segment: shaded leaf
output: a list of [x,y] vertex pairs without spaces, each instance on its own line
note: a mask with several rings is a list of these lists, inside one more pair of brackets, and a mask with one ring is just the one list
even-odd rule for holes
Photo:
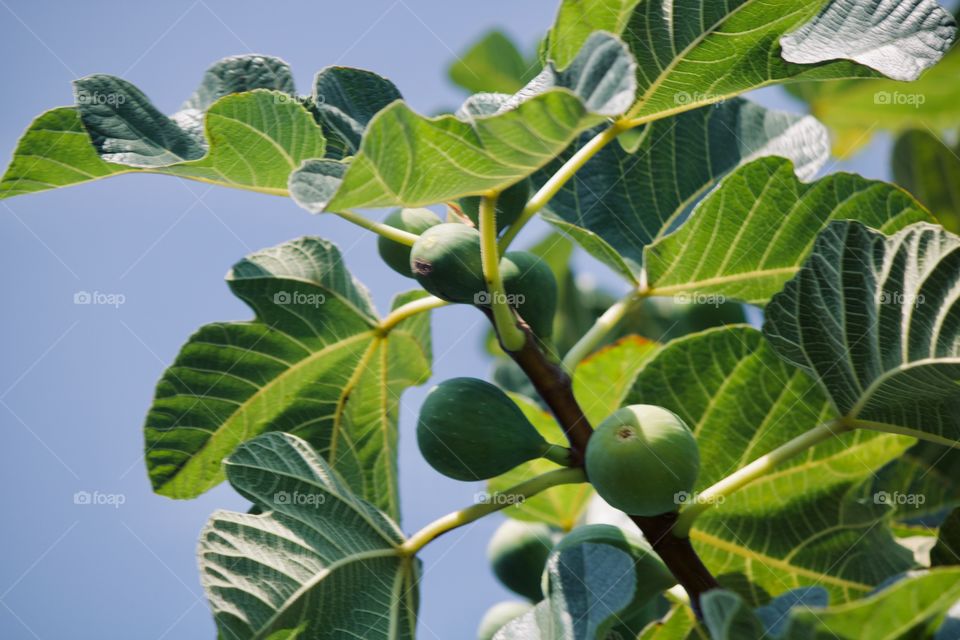
[[328,139],[333,144],[327,154],[337,159],[355,154],[359,151],[362,134],[372,118],[391,103],[403,97],[393,83],[370,71],[346,67],[327,67],[316,75],[312,97],[313,107]]
[[933,527],[939,526],[950,510],[960,506],[960,449],[920,440],[896,460],[892,461],[877,474],[875,491],[918,497],[908,503],[894,501],[894,517],[902,522]]
[[220,511],[213,515],[201,535],[199,559],[203,583],[221,636],[238,639],[310,637],[318,640],[348,637],[389,640],[414,639],[418,601],[418,561],[402,554],[398,548],[405,540],[397,525],[386,515],[353,494],[332,468],[306,442],[288,434],[273,433],[261,436],[240,446],[225,462],[227,476],[236,490],[263,510],[261,516]]
[[539,70],[539,63],[526,60],[514,42],[501,31],[494,30],[488,32],[481,37],[449,66],[448,75],[453,82],[471,93],[488,92],[512,94],[518,91],[530,81]]
[[569,64],[592,34],[598,31],[605,31],[616,34],[622,34],[638,0],[562,0],[556,19],[548,34],[545,46],[547,57],[561,67]]
[[797,272],[812,249],[818,234],[831,220],[857,220],[888,233],[897,231],[912,223],[934,220],[911,196],[892,184],[868,180],[854,174],[832,174],[809,185],[796,180],[791,162],[778,158],[765,158],[745,166],[729,176],[696,209],[691,217],[679,230],[649,246],[645,253],[649,284],[653,295],[680,295],[709,302],[730,298],[763,305]]
[[204,74],[201,84],[192,96],[184,103],[182,110],[193,109],[204,111],[221,98],[231,94],[251,91],[257,89],[275,90],[290,95],[295,95],[295,86],[291,69],[287,63],[276,57],[257,55],[239,55],[225,58],[213,64]]
[[812,253],[794,279],[768,305],[764,332],[779,355],[786,361],[817,376],[840,415],[858,426],[901,433],[950,445],[960,442],[960,396],[956,393],[960,374],[960,315],[956,304],[960,293],[960,239],[937,226],[921,223],[909,227],[888,238],[855,222],[833,222],[818,238]]
[[[844,601],[862,596],[887,577],[911,567],[910,554],[895,542],[886,523],[889,510],[872,499],[869,483],[873,471],[901,454],[910,445],[910,438],[856,431],[823,443],[736,492],[697,519],[690,536],[700,556],[715,575],[744,574],[753,589],[776,593],[806,585],[821,585],[830,592],[832,601]],[[700,491],[784,443],[835,416],[834,410],[813,378],[780,360],[759,331],[743,326],[711,330],[674,341],[660,350],[641,370],[625,402],[661,405],[677,414],[695,431],[700,453],[700,473],[695,490]],[[680,496],[678,504],[690,497]]]
[[[913,194],[933,212],[946,229],[954,233],[960,233],[960,150],[960,146],[953,150],[939,139],[926,131],[912,130],[905,132],[897,138],[893,154],[893,170],[895,181]],[[959,95],[954,97],[954,104],[960,104]]]
[[[576,240],[591,254],[635,283],[642,264],[644,247],[672,231],[690,209],[719,179],[739,165],[763,156],[780,155],[794,160],[801,177],[812,177],[830,155],[826,130],[812,118],[768,110],[744,100],[737,99],[717,106],[694,111],[647,126],[636,152],[630,153],[617,144],[609,144],[566,184],[550,203],[545,218]],[[588,133],[536,176],[535,181],[542,185],[589,137]]]
[[930,556],[932,567],[960,565],[960,510],[953,510],[940,527],[937,542],[931,551]]
[[[396,517],[398,510],[396,456],[399,397],[405,387],[423,383],[430,374],[429,316],[416,315],[384,334],[367,293],[348,273],[336,246],[316,238],[302,238],[254,254],[237,264],[227,277],[231,290],[257,313],[254,321],[209,324],[192,336],[161,380],[145,428],[147,465],[155,492],[175,498],[193,498],[223,481],[220,461],[244,441],[266,431],[283,431],[306,439],[346,480],[354,492]],[[419,292],[399,296],[397,306],[423,294]]]

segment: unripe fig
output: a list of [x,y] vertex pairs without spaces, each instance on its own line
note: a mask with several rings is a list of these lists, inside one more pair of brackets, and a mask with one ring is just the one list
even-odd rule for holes
[[[384,219],[383,224],[388,226],[415,234],[420,235],[428,229],[442,223],[441,219],[430,210],[421,208],[396,209]],[[407,277],[412,277],[410,262],[411,247],[387,238],[381,235],[378,239],[378,252],[386,264],[395,271]]]
[[536,255],[523,251],[506,252],[502,259],[500,267],[506,293],[517,301],[516,306],[518,312],[530,327],[534,334],[542,338],[549,338],[553,332],[554,319],[557,307],[558,289],[555,276],[547,264]]
[[612,506],[632,515],[653,516],[677,510],[684,497],[693,490],[699,470],[699,452],[694,436],[685,423],[675,414],[661,407],[650,405],[631,405],[615,412],[603,421],[591,437],[587,447],[585,464],[588,477],[600,496]]
[[456,303],[471,304],[487,290],[483,274],[480,250],[480,236],[478,231],[464,224],[454,223],[444,223],[435,226],[424,232],[411,248],[410,267],[414,276],[424,289],[441,299]]
[[[496,219],[498,232],[516,221],[525,207],[530,195],[530,181],[525,179],[502,191],[497,200],[496,207]],[[481,198],[477,196],[471,196],[460,199],[459,203],[462,211],[475,225],[479,226],[479,213]]]
[[477,635],[478,640],[492,640],[498,631],[507,624],[513,620],[525,614],[532,608],[532,604],[516,601],[504,601],[494,605],[487,611],[482,619],[478,628]]
[[541,578],[547,560],[554,546],[553,532],[547,525],[540,523],[531,523],[508,519],[497,530],[489,542],[487,553],[494,573],[502,584],[516,593],[535,602],[542,599]]
[[474,378],[455,378],[442,383],[430,391],[421,408],[417,429],[417,439],[420,450],[426,460],[434,469],[451,478],[467,481],[488,479],[506,472],[524,462],[550,454],[554,460],[556,451],[562,448],[549,445],[512,400],[496,386]]

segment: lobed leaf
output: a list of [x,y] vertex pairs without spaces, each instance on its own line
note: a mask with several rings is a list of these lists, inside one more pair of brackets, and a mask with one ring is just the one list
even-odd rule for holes
[[718,188],[700,203],[690,218],[674,233],[653,243],[644,252],[651,295],[683,295],[695,299],[736,299],[755,304],[765,304],[797,272],[811,251],[818,234],[833,220],[855,220],[888,233],[897,231],[912,223],[933,220],[927,211],[908,194],[892,184],[869,180],[853,174],[833,174],[811,184],[797,181],[791,162],[778,158],[765,158],[748,164],[727,177]]
[[255,515],[219,511],[213,515],[200,536],[199,559],[202,582],[214,614],[220,637],[244,639],[307,637],[317,640],[350,637],[384,640],[414,639],[418,602],[418,561],[399,552],[405,537],[389,517],[355,495],[321,456],[302,440],[289,434],[271,433],[242,444],[225,462],[226,473],[233,487],[264,513]]
[[957,303],[960,293],[960,239],[939,227],[919,222],[888,238],[855,222],[833,222],[818,238],[812,253],[794,279],[768,305],[764,331],[780,358],[817,376],[838,412],[854,425],[907,434],[953,446],[960,441],[960,401],[956,392],[960,376],[960,315]]
[[[544,218],[575,239],[590,253],[632,282],[637,282],[643,260],[643,248],[675,229],[693,205],[726,174],[740,165],[764,156],[779,155],[792,159],[801,177],[812,177],[829,156],[829,144],[826,130],[814,119],[766,109],[744,100],[736,99],[715,107],[701,109],[648,125],[637,148],[632,154],[620,145],[610,144],[600,152],[560,190],[548,206]],[[542,185],[588,138],[588,134],[535,176],[535,181]]]
[[[862,597],[883,580],[912,566],[910,554],[895,542],[887,525],[888,509],[869,494],[873,471],[900,455],[910,445],[910,438],[856,431],[821,444],[726,498],[695,521],[690,537],[707,567],[725,583],[746,576],[753,601],[763,602],[765,595],[816,583],[827,589],[835,602]],[[695,491],[701,491],[746,464],[836,415],[825,395],[812,377],[780,360],[758,330],[742,326],[710,330],[671,342],[657,353],[640,372],[625,403],[658,404],[678,414],[695,432],[701,459],[700,475]],[[690,496],[677,495],[681,506]]]
[[[383,332],[366,290],[349,275],[334,244],[315,238],[301,238],[252,255],[237,264],[227,276],[231,290],[256,312],[254,321],[210,324],[192,336],[160,381],[145,427],[147,464],[154,491],[175,498],[193,498],[223,481],[220,461],[248,439],[267,431],[283,431],[307,440],[347,482],[354,492],[396,517],[399,511],[397,488],[397,420],[400,394],[406,387],[423,383],[430,375],[429,316],[421,315],[405,320],[388,333]],[[419,292],[398,296],[395,306],[424,295]]]

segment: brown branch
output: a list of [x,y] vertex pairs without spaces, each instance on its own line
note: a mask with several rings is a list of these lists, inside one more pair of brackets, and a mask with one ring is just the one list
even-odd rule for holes
[[[507,352],[526,374],[544,401],[548,405],[564,431],[572,449],[575,464],[583,464],[586,448],[593,429],[574,396],[571,377],[558,364],[550,360],[538,346],[537,342],[529,328],[521,322],[520,326],[524,329],[527,339],[522,349],[515,352]],[[720,585],[705,566],[691,545],[689,538],[682,538],[671,534],[677,516],[675,512],[652,517],[630,516],[690,597],[692,607],[699,619],[701,614],[700,599],[702,594]],[[492,319],[490,310],[481,308],[488,317]]]

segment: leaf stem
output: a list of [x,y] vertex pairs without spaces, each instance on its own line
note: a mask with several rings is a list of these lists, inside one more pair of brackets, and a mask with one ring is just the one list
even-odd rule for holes
[[412,246],[418,238],[418,235],[370,220],[365,217],[350,211],[335,212],[336,215],[356,225],[394,241],[407,246]]
[[402,305],[395,309],[382,319],[380,326],[380,330],[385,333],[388,332],[401,322],[411,317],[449,304],[448,302],[434,296],[427,296]]
[[588,161],[621,133],[631,128],[631,124],[624,120],[617,120],[612,123],[572,155],[557,172],[553,174],[529,201],[518,218],[506,231],[500,241],[500,250],[505,252],[522,229],[560,190]]
[[788,459],[805,451],[818,444],[851,430],[852,426],[840,419],[821,424],[805,432],[719,481],[694,497],[692,504],[681,511],[673,530],[674,535],[685,538],[689,536],[693,523],[698,516],[731,494],[763,476]]
[[563,359],[563,366],[571,374],[579,363],[594,351],[600,342],[615,329],[634,303],[642,296],[642,292],[634,289],[610,307],[598,318],[594,324],[567,353]]
[[412,556],[429,543],[441,535],[490,514],[520,502],[554,486],[581,483],[587,481],[582,467],[557,469],[523,482],[507,490],[490,495],[488,500],[446,515],[430,523],[411,536],[398,548],[403,555]]
[[483,273],[490,299],[490,304],[493,314],[495,328],[504,349],[511,352],[521,350],[526,340],[526,336],[518,326],[512,309],[508,303],[500,271],[500,252],[497,245],[496,210],[497,192],[482,196],[479,215],[479,229],[481,241],[481,256]]

